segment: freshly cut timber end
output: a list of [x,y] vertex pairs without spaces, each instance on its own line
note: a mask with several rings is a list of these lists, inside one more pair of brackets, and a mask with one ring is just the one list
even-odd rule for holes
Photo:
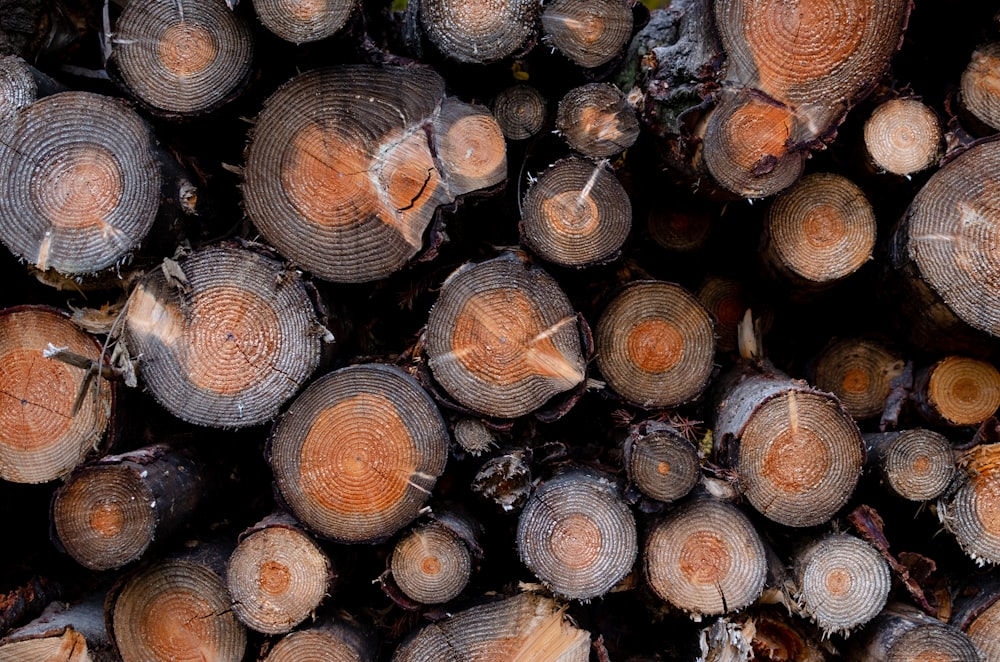
[[144,2],[128,3],[115,23],[110,66],[129,92],[154,112],[166,115],[196,115],[214,110],[236,96],[249,79],[252,71],[253,43],[250,29],[241,16],[229,10],[224,0],[202,0],[198,2],[184,3],[171,0],[148,0]]
[[981,565],[987,563],[1000,564],[1000,443],[976,446],[960,458],[960,465],[964,473],[960,478],[957,491],[939,502],[939,516],[944,524],[954,535],[959,544],[968,556]]
[[1000,407],[1000,371],[991,363],[982,360],[952,355],[940,360],[931,369],[926,396],[929,406],[950,425],[978,425],[994,415]]
[[447,428],[433,400],[413,378],[396,368],[388,365],[368,364],[342,368],[315,381],[297,397],[278,423],[270,443],[270,461],[278,491],[297,518],[317,535],[343,543],[373,542],[387,538],[417,518],[445,467],[449,441]]
[[928,429],[915,428],[898,433],[893,440],[880,449],[879,458],[883,477],[893,491],[900,496],[911,501],[926,501],[940,497],[951,482],[956,472],[955,454],[948,439],[939,433]]
[[505,58],[530,45],[536,37],[540,3],[535,0],[419,0],[419,17],[422,28],[430,40],[445,56],[464,63],[487,64]]
[[142,380],[158,401],[175,416],[198,425],[217,427],[245,427],[274,418],[285,401],[297,392],[319,364],[322,335],[310,295],[304,283],[289,272],[283,263],[248,248],[225,244],[196,251],[178,261],[166,260],[161,268],[149,272],[130,294],[123,335],[130,351],[138,357]]
[[845,338],[832,343],[822,351],[816,363],[814,384],[820,389],[835,394],[851,415],[859,420],[872,418],[882,414],[891,389],[891,382],[903,372],[905,365],[903,358],[878,341],[864,338]]
[[579,386],[585,379],[586,362],[583,353],[577,314],[556,281],[545,271],[528,263],[516,253],[507,253],[497,258],[461,267],[444,282],[438,300],[431,310],[425,334],[428,363],[435,379],[460,404],[487,416],[512,419],[536,410],[553,397]]
[[457,597],[467,585],[472,573],[472,557],[466,544],[446,526],[432,522],[416,528],[398,541],[393,550],[390,565],[393,580],[408,598],[420,604],[442,604]]
[[630,436],[625,445],[625,466],[629,479],[647,497],[668,503],[676,501],[685,496],[696,486],[701,476],[701,467],[697,449],[678,430],[668,424],[650,422],[644,431]]
[[767,574],[766,552],[759,534],[749,519],[736,506],[710,498],[698,498],[688,502],[652,527],[647,537],[643,554],[646,580],[657,595],[676,607],[696,615],[717,615],[741,609],[752,603],[762,592]]
[[813,173],[802,178],[788,190],[776,197],[767,214],[766,225],[767,248],[764,252],[765,258],[776,271],[796,286],[817,288],[835,283],[854,273],[872,258],[876,236],[876,221],[874,212],[863,191],[847,178],[835,173]]
[[253,5],[257,17],[266,28],[282,39],[297,44],[317,41],[335,34],[345,26],[356,4],[356,0],[254,0]]
[[296,631],[279,640],[261,661],[266,662],[375,662],[375,646],[371,638],[354,623],[346,620],[337,620],[329,619]]
[[154,153],[151,131],[142,118],[118,100],[88,92],[72,91],[48,96],[22,109],[9,121],[0,151],[0,238],[12,253],[42,270],[51,269],[68,276],[91,274],[115,265],[129,256],[145,238],[156,217],[161,201],[161,172]]
[[516,540],[521,561],[558,596],[576,600],[588,600],[604,595],[620,582],[631,569],[637,554],[637,533],[634,517],[609,479],[579,471],[571,471],[559,475],[542,484],[530,497],[519,519]]
[[101,347],[96,340],[71,323],[68,316],[55,309],[41,306],[24,306],[0,311],[0,463],[0,479],[17,483],[43,483],[67,474],[100,446],[112,412],[113,398],[111,386],[99,378],[91,382],[75,413],[74,408],[86,378],[86,370],[46,356],[52,348],[59,348],[101,364]]
[[697,398],[707,387],[713,371],[715,350],[714,325],[707,311],[692,295],[679,285],[657,281],[638,281],[629,285],[611,301],[600,318],[596,331],[597,365],[610,387],[621,396],[645,408],[669,407],[687,403]]
[[960,81],[960,99],[963,107],[982,123],[995,130],[1000,128],[1000,42],[991,42],[978,47],[973,53]]
[[345,65],[310,71],[293,78],[270,97],[258,117],[248,149],[243,188],[246,211],[265,238],[286,257],[325,280],[350,283],[375,281],[399,270],[423,248],[425,233],[440,205],[452,202],[458,195],[499,183],[506,177],[506,151],[500,128],[486,110],[444,97],[444,80],[429,67]]
[[799,602],[824,633],[845,633],[868,622],[880,612],[886,603],[891,586],[891,577],[888,565],[879,552],[861,539],[845,534],[837,534],[824,537],[807,547],[796,559],[796,578]]
[[530,593],[523,594],[463,610],[434,624],[426,626],[397,648],[391,662],[423,662],[431,659],[440,662],[491,662],[497,660],[523,661],[586,662],[590,659],[590,633],[574,626],[564,614],[566,607],[551,599]]
[[555,127],[572,149],[592,158],[611,157],[624,151],[633,145],[639,136],[639,124],[634,110],[627,102],[625,96],[616,86],[606,83],[592,83],[571,89],[559,102]]
[[885,102],[876,108],[864,125],[864,139],[867,151],[875,166],[881,170],[897,175],[906,176],[923,170],[935,164],[943,154],[944,144],[940,121],[932,109],[916,99],[902,98]]
[[826,521],[848,501],[860,477],[864,457],[864,445],[856,423],[833,396],[820,392],[791,388],[769,396],[756,407],[743,429],[739,444],[738,469],[740,486],[750,503],[766,517],[783,525],[798,527],[812,526]]
[[603,164],[574,156],[557,162],[548,168],[529,189],[523,203],[522,226],[526,244],[541,257],[560,266],[583,267],[603,263],[617,257],[631,230],[632,208],[628,195],[611,170]]
[[956,316],[972,327],[995,337],[1000,337],[1000,289],[995,284],[1000,281],[1000,251],[994,250],[1000,243],[1000,224],[995,222],[996,210],[1000,205],[1000,188],[995,183],[1000,180],[1000,142],[996,141],[974,146],[936,172],[915,197],[907,213],[897,241],[906,246],[906,254],[915,265],[920,277],[944,302]]
[[516,84],[500,92],[494,99],[492,106],[492,111],[503,132],[504,136],[509,140],[524,140],[538,133],[542,128],[546,120],[547,112],[546,100],[535,87],[525,84]]
[[622,52],[631,35],[633,24],[632,10],[625,0],[558,0],[545,4],[540,20],[547,41],[577,65],[587,68],[594,68],[609,62]]

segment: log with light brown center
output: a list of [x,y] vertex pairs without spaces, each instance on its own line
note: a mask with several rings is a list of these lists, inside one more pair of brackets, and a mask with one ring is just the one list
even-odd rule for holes
[[906,430],[865,435],[865,441],[869,448],[869,460],[874,460],[890,490],[900,497],[913,501],[925,501],[934,499],[944,493],[956,472],[956,457],[951,444],[946,437],[932,430],[920,428],[914,428]]
[[868,338],[855,337],[836,340],[823,349],[816,361],[814,382],[818,388],[835,394],[852,416],[859,420],[871,418],[881,415],[885,407],[886,400],[890,393],[892,380],[901,374],[905,366],[901,356],[879,341]]
[[541,18],[541,23],[546,40],[573,62],[584,68],[594,68],[608,63],[621,53],[631,35],[633,20],[631,7],[622,0],[557,0],[545,4]]
[[635,143],[639,135],[639,126],[634,110],[628,104],[623,93],[614,85],[607,83],[591,83],[571,89],[559,102],[556,120],[557,130],[570,147],[581,154],[594,158],[607,158],[623,152]]
[[864,141],[868,154],[876,168],[897,175],[908,176],[934,165],[943,154],[944,144],[940,121],[932,109],[916,99],[900,98],[885,102],[875,109],[864,125]]

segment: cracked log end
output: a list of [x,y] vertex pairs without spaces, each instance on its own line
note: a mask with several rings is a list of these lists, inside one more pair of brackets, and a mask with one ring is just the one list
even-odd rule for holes
[[65,475],[99,447],[110,418],[113,400],[112,389],[108,383],[92,381],[75,414],[73,410],[86,377],[87,370],[44,356],[51,345],[100,363],[100,346],[96,340],[73,325],[68,317],[55,309],[39,306],[24,306],[0,312],[0,428],[0,479],[19,483],[43,483]]
[[320,536],[342,542],[370,542],[387,538],[416,518],[445,467],[448,447],[448,430],[432,398],[410,377],[395,367],[370,364],[346,367],[315,381],[294,401],[277,425],[270,443],[270,461],[279,493],[298,519]]
[[283,403],[300,388],[320,362],[321,341],[316,330],[316,312],[303,282],[285,278],[285,265],[253,250],[232,245],[221,245],[197,251],[177,262],[164,262],[174,267],[152,270],[136,287],[129,300],[123,336],[130,351],[138,357],[143,382],[161,404],[179,418],[200,425],[219,427],[242,427],[259,423],[275,416]]

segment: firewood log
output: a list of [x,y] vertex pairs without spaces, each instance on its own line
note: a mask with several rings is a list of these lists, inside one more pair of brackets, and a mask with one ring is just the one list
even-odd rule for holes
[[514,253],[505,253],[497,258],[461,267],[444,282],[438,299],[431,310],[424,334],[428,364],[435,380],[461,405],[479,413],[500,418],[513,418],[535,411],[553,397],[579,386],[585,379],[585,358],[576,314],[557,282],[547,272]]
[[51,517],[55,540],[75,561],[92,570],[106,570],[120,568],[142,557],[153,543],[168,541],[192,516],[207,493],[207,477],[203,464],[187,451],[164,444],[159,444],[107,457],[78,466],[61,487],[52,496]]
[[273,646],[265,656],[260,658],[261,662],[302,662],[306,660],[310,662],[374,662],[376,650],[374,638],[356,622],[343,617],[325,617],[315,623],[284,636]]
[[864,435],[869,459],[874,461],[884,482],[892,493],[910,501],[929,501],[942,495],[951,482],[956,472],[956,458],[951,444],[946,437],[932,430],[920,428],[913,428],[907,430]]
[[64,594],[64,589],[59,582],[47,576],[35,575],[21,582],[0,595],[0,632],[9,632],[15,627],[22,625],[39,616],[50,603],[61,600]]
[[939,118],[931,108],[915,98],[898,98],[881,103],[871,114],[864,124],[864,142],[867,153],[876,169],[896,175],[908,176],[926,169],[937,163],[944,150],[943,134]]
[[739,323],[749,306],[749,293],[744,283],[737,279],[718,276],[709,276],[702,283],[695,296],[715,320],[716,345],[719,352],[733,352],[737,347],[737,330]]
[[958,629],[928,616],[910,605],[899,602],[890,602],[878,617],[868,624],[845,657],[849,660],[880,662],[900,660],[943,659],[967,662],[978,662],[982,660],[981,652],[969,638]]
[[556,0],[545,5],[540,18],[545,40],[573,62],[582,67],[592,69],[607,64],[621,53],[631,35],[633,24],[633,15],[629,3],[624,0]]
[[984,575],[974,574],[967,577],[965,584],[954,597],[955,609],[952,623],[968,635],[984,654],[986,662],[995,662],[1000,659],[1000,582],[995,570]]
[[292,397],[320,364],[322,338],[328,333],[320,322],[308,290],[301,277],[282,262],[249,245],[220,244],[195,251],[177,260],[165,259],[161,268],[150,271],[134,289],[127,304],[123,337],[128,349],[137,356],[142,382],[168,411],[181,419],[203,426],[240,427],[258,424],[274,417],[286,400]]
[[964,356],[950,355],[917,372],[914,383],[914,397],[918,410],[930,424],[948,427],[967,426],[977,426],[995,414],[1000,406],[1000,372],[991,362]]
[[14,55],[2,55],[0,59],[0,121],[6,121],[13,117],[20,110],[40,98],[68,89],[46,74],[31,65],[22,58]]
[[572,150],[593,158],[607,158],[623,152],[635,143],[639,135],[639,126],[633,109],[629,106],[623,93],[614,85],[607,83],[591,83],[571,89],[558,103],[556,120],[556,129]]
[[1000,98],[996,87],[1000,73],[1000,42],[989,42],[976,47],[960,79],[960,102],[963,109],[988,128],[991,132],[1000,129]]
[[533,86],[526,84],[517,84],[506,88],[496,95],[490,108],[506,138],[513,141],[525,140],[539,133],[547,121],[547,102],[543,95]]
[[301,623],[317,608],[334,587],[336,574],[329,556],[298,524],[289,514],[279,510],[267,516],[242,533],[226,564],[226,581],[234,612],[242,623],[253,630],[267,634],[287,633]]
[[485,461],[474,476],[471,486],[473,492],[491,501],[503,511],[518,510],[523,507],[531,493],[533,480],[529,456],[524,450],[516,449],[504,452]]
[[599,320],[596,331],[597,365],[611,389],[626,399],[645,408],[670,407],[692,402],[706,390],[713,372],[715,349],[714,325],[708,313],[692,294],[678,284],[655,281],[637,281],[627,285],[606,307]]
[[40,616],[29,623],[7,633],[0,641],[0,659],[11,662],[37,662],[41,660],[58,660],[68,662],[112,662],[115,658],[110,649],[110,644],[104,620],[104,593],[97,593],[75,604],[52,602]]
[[246,630],[233,613],[225,582],[225,564],[229,549],[218,543],[193,541],[173,555],[159,559],[120,578],[109,594],[106,604],[106,620],[108,631],[117,652],[125,662],[156,662],[180,659],[209,659],[221,662],[238,662],[243,659],[247,642]]
[[[114,385],[100,377],[101,366],[105,365],[98,341],[72,324],[67,313],[46,306],[31,305],[5,309],[0,314],[0,352],[4,365],[2,375],[3,407],[0,411],[0,479],[19,483],[43,483],[67,474],[89,456],[106,450],[104,441],[114,403]],[[57,358],[66,355],[78,357],[92,368],[71,364]]]
[[892,383],[904,370],[905,362],[899,353],[877,339],[863,337],[838,338],[825,346],[815,361],[813,380],[817,388],[833,393],[853,417],[859,421],[880,416],[885,409],[886,403],[892,389]]
[[450,0],[419,0],[419,19],[423,32],[439,51],[447,57],[463,63],[486,64],[508,57],[520,51],[529,49],[537,37],[540,4],[531,0],[477,0],[473,2]]
[[500,659],[546,662],[585,662],[589,659],[590,645],[590,633],[571,624],[565,616],[565,607],[551,599],[528,593],[524,593],[516,596],[468,608],[458,612],[446,619],[424,627],[397,648],[392,657],[393,662],[415,662],[419,660],[439,660],[443,662],[483,662]]
[[699,636],[699,646],[702,659],[706,662],[745,662],[750,659],[762,662],[785,662],[792,659],[801,662],[825,662],[839,658],[839,654],[829,639],[824,639],[821,633],[812,629],[807,621],[791,615],[782,608],[752,606],[741,613],[721,617],[701,629]]
[[535,253],[546,260],[561,266],[584,267],[605,263],[617,257],[631,230],[632,209],[629,197],[613,173],[604,164],[577,157],[570,157],[555,163],[545,170],[530,187],[524,199],[521,224],[525,244]]
[[697,449],[682,433],[669,423],[654,421],[645,421],[633,427],[625,441],[623,459],[629,482],[649,498],[668,503],[681,499],[694,489],[701,477],[701,468]]
[[346,25],[357,4],[355,0],[324,0],[320,2],[303,2],[296,0],[254,0],[253,5],[257,17],[266,28],[279,37],[296,45],[321,40],[336,34]]
[[391,365],[365,364],[342,368],[316,380],[294,400],[275,427],[270,440],[268,453],[278,493],[297,518],[317,535],[344,543],[371,542],[386,539],[415,519],[427,501],[438,478],[444,471],[448,448],[448,430],[433,400],[413,378]]
[[968,556],[979,563],[1000,563],[1000,459],[1000,444],[988,444],[974,447],[962,455],[959,460],[960,471],[956,486],[938,502],[938,512],[942,522],[948,530],[952,532],[960,546]]
[[633,515],[623,501],[616,486],[609,477],[578,469],[563,471],[543,482],[531,495],[519,517],[516,538],[520,560],[557,596],[575,600],[589,600],[604,595],[623,579],[632,568],[638,549],[636,525]]
[[661,247],[672,253],[695,253],[705,248],[709,241],[714,225],[712,214],[705,208],[698,205],[686,204],[678,199],[674,205],[653,205],[646,216],[647,230],[651,239]]
[[114,22],[107,69],[123,88],[151,112],[165,117],[186,117],[211,112],[238,96],[249,81],[252,72],[253,40],[249,26],[241,16],[230,11],[223,0],[207,0],[193,4],[177,4],[168,0],[150,0],[146,2],[128,2]]
[[475,456],[479,456],[497,446],[496,437],[480,419],[469,417],[461,417],[452,425],[452,435],[456,443],[465,451]]

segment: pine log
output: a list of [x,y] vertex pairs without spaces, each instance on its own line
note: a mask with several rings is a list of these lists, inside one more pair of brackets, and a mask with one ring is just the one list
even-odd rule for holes
[[506,154],[500,129],[485,111],[452,101],[444,104],[444,80],[428,67],[346,65],[310,71],[293,78],[271,95],[258,116],[247,152],[243,191],[247,213],[267,240],[289,259],[323,279],[338,282],[369,282],[397,272],[423,248],[425,234],[438,207],[469,191],[471,185],[486,187],[500,183],[506,176]]
[[0,412],[0,479],[18,483],[43,483],[65,475],[91,455],[106,450],[103,443],[114,405],[114,387],[84,368],[56,359],[55,353],[70,353],[94,365],[103,365],[100,343],[71,323],[67,314],[48,306],[30,305],[0,310],[0,354],[4,365],[0,378],[3,396]]
[[764,226],[761,252],[765,265],[781,280],[791,285],[799,296],[807,296],[829,288],[854,273],[873,257],[876,237],[876,217],[862,189],[844,176],[834,173],[813,173],[802,178],[786,191],[775,198],[769,209]]
[[891,585],[890,569],[878,551],[862,540],[848,534],[831,534],[809,543],[795,555],[794,566],[798,600],[803,609],[817,624],[825,634],[846,633],[866,623],[880,613],[887,601]]
[[529,189],[523,202],[521,226],[524,242],[532,251],[547,261],[563,266],[580,268],[605,263],[618,257],[631,229],[632,207],[628,195],[615,176],[603,163],[595,163],[587,159],[572,156],[555,163],[542,173]]
[[434,605],[446,603],[458,597],[466,589],[474,569],[474,558],[468,546],[462,538],[443,522],[431,521],[416,526],[398,540],[392,551],[389,563],[390,576],[384,582],[390,580],[410,600],[421,605]]
[[864,337],[851,337],[834,340],[824,348],[816,359],[813,380],[817,388],[833,393],[853,417],[859,421],[880,416],[884,411],[892,389],[892,382],[904,372],[905,362],[899,354],[878,340]]
[[957,662],[978,662],[982,661],[981,652],[967,636],[955,627],[937,620],[904,603],[890,602],[878,617],[870,623],[848,653],[845,659],[869,662],[894,662],[906,660],[953,660]]
[[121,578],[112,589],[106,604],[106,620],[108,631],[116,650],[124,662],[166,662],[179,659],[212,660],[219,662],[238,662],[243,659],[247,641],[247,632],[233,612],[224,577],[225,560],[231,549],[215,543],[191,542],[175,554],[158,560]]
[[164,407],[178,418],[200,425],[219,427],[243,427],[257,424],[275,417],[283,403],[297,392],[319,364],[325,329],[320,322],[308,289],[295,271],[251,245],[219,244],[193,252],[175,261],[169,259],[146,275],[134,289],[127,304],[123,340],[137,358],[142,381]]
[[89,92],[69,91],[48,96],[20,110],[3,131],[5,137],[0,146],[0,239],[14,254],[42,270],[51,268],[65,275],[78,276],[94,273],[125,260],[145,238],[155,220],[160,205],[161,177],[150,129],[143,119],[120,101]]
[[115,658],[112,653],[104,619],[104,593],[98,593],[74,604],[52,602],[40,616],[29,623],[5,634],[0,641],[0,658],[7,662],[112,662]]
[[1000,130],[1000,92],[997,87],[1000,82],[1000,42],[993,41],[980,45],[972,52],[971,57],[960,79],[960,102],[963,109],[985,125],[992,131]]
[[631,429],[624,446],[623,461],[629,482],[649,498],[668,503],[679,500],[688,494],[698,483],[701,477],[701,466],[697,449],[678,429],[668,423],[655,421],[644,421]]
[[513,418],[536,410],[552,398],[583,384],[585,376],[585,360],[576,313],[558,284],[547,272],[514,253],[504,253],[499,257],[476,264],[465,265],[450,275],[441,288],[439,298],[431,310],[424,334],[428,364],[435,380],[461,405],[479,413],[500,418]]
[[935,164],[943,154],[944,143],[940,120],[931,108],[915,98],[898,98],[881,103],[871,114],[864,124],[864,141],[866,150],[875,168],[880,171],[902,176],[908,176],[926,169]]
[[715,350],[714,323],[706,310],[687,290],[677,284],[649,280],[630,283],[607,305],[599,320],[596,331],[597,365],[611,389],[626,399],[645,408],[669,407],[691,402],[701,395],[707,387],[713,372]]
[[590,649],[590,633],[573,625],[564,614],[566,608],[553,600],[530,593],[524,593],[516,596],[465,609],[437,623],[425,626],[398,647],[392,657],[393,662],[413,662],[431,660],[443,662],[486,662],[492,660],[505,660],[511,662],[588,662]]
[[990,362],[964,356],[948,355],[917,373],[914,385],[914,397],[919,411],[929,423],[946,427],[977,426],[995,414],[1000,406],[1000,371]]
[[480,419],[469,417],[461,417],[452,425],[452,435],[456,443],[465,451],[475,457],[496,447],[497,443],[495,436]]
[[633,26],[633,16],[630,4],[625,0],[556,0],[545,4],[540,18],[545,40],[573,62],[582,67],[592,69],[606,64],[621,54],[631,34]]
[[6,121],[14,117],[18,111],[40,98],[66,90],[64,86],[28,63],[20,57],[12,55],[1,55],[0,60],[0,122]]
[[946,437],[932,430],[920,428],[913,428],[907,430],[864,435],[869,458],[876,461],[883,480],[892,493],[910,501],[929,501],[942,495],[951,482],[956,472],[956,458],[951,444]]
[[269,444],[268,455],[280,497],[302,523],[322,537],[345,543],[373,542],[387,538],[417,518],[444,469],[448,450],[448,430],[433,400],[414,379],[397,368],[388,365],[366,364],[342,368],[314,381],[292,403],[274,428]]
[[376,650],[373,637],[354,621],[344,617],[328,617],[314,624],[291,633],[281,638],[260,661],[262,662],[374,662]]
[[540,3],[530,0],[419,0],[419,19],[423,32],[442,54],[459,62],[477,64],[487,64],[530,49],[537,37]]
[[737,279],[718,276],[709,276],[702,283],[695,296],[715,320],[716,345],[719,352],[732,353],[737,347],[737,328],[745,312],[749,308],[748,293],[743,282]]
[[706,496],[697,496],[687,500],[666,517],[655,522],[647,533],[643,551],[644,572],[647,583],[657,596],[674,606],[695,616],[724,614],[746,607],[759,597],[764,587],[768,569],[767,553],[760,535],[748,517],[735,505]]
[[162,543],[186,524],[206,496],[208,485],[203,464],[188,451],[160,444],[104,458],[78,466],[52,497],[51,518],[56,542],[79,564],[94,571],[120,568],[142,557],[154,542]]
[[628,103],[623,93],[614,85],[607,83],[591,83],[569,90],[558,103],[556,125],[558,132],[572,149],[592,158],[607,158],[623,152],[635,143],[639,135],[639,126],[634,111]]
[[984,654],[986,662],[997,662],[1000,658],[1000,583],[996,571],[984,575],[971,575],[967,576],[965,586],[955,594],[955,610],[952,623],[968,635]]
[[969,557],[981,565],[985,563],[1000,563],[1000,444],[988,444],[974,447],[962,455],[959,460],[960,472],[955,487],[938,502],[938,514],[945,527],[952,532],[961,547]]
[[357,4],[356,0],[322,0],[318,2],[297,0],[253,0],[254,9],[258,19],[270,31],[279,37],[296,45],[322,40],[339,32],[347,23]]
[[249,81],[252,71],[253,41],[249,26],[241,16],[230,11],[223,0],[205,0],[192,4],[176,3],[171,0],[148,0],[144,2],[128,2],[114,23],[107,67],[110,75],[130,94],[152,113],[168,117],[186,117],[212,112],[238,96]]
[[506,138],[513,141],[525,140],[539,133],[545,124],[548,115],[546,99],[534,86],[521,83],[505,88],[494,97],[491,109]]
[[632,568],[638,549],[636,525],[633,515],[623,501],[616,486],[607,476],[577,469],[564,471],[542,483],[529,498],[518,520],[516,541],[520,559],[555,595],[574,600],[588,600],[604,595],[623,579]]
[[804,382],[787,377],[767,363],[759,367],[747,365],[738,367],[719,380],[714,435],[718,447],[717,457],[737,470],[740,488],[750,503],[769,519],[788,526],[803,527],[824,523],[848,501],[860,477],[865,451],[863,439],[854,420],[833,395],[816,389]]

